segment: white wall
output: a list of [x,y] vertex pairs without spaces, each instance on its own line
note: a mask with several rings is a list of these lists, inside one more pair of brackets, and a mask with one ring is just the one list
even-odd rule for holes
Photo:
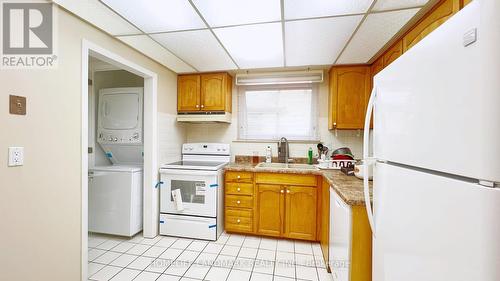
[[[247,142],[238,140],[238,89],[235,85],[233,88],[233,109],[232,117],[233,119],[231,124],[187,124],[187,142],[216,142],[231,143],[233,162],[235,155],[253,155],[253,151],[258,151],[260,155],[264,156],[266,146],[271,145],[274,155],[277,155],[277,147],[276,142],[267,143],[261,142]],[[328,94],[329,89],[328,80],[319,85],[318,94],[319,94],[318,103],[318,121],[320,141],[329,148],[350,147],[356,158],[362,158],[363,132],[360,130],[342,130],[332,131],[328,130]],[[294,142],[290,144],[290,157],[307,157],[307,151],[311,146],[316,154],[316,143],[310,142],[306,142],[300,143]]]
[[[86,39],[142,67],[158,74],[158,110],[159,122],[160,162],[166,159],[178,159],[180,152],[180,144],[185,140],[183,128],[165,120],[164,116],[176,115],[176,74],[126,45],[83,21],[62,9],[57,8],[58,20],[57,32],[59,51],[58,55],[59,65],[55,70],[0,70],[0,160],[0,258],[0,279],[30,281],[51,280],[56,281],[81,280],[81,217],[81,130],[82,40]],[[27,96],[27,116],[9,115],[8,94]],[[7,151],[8,146],[23,146],[25,150],[24,167],[7,167]]]

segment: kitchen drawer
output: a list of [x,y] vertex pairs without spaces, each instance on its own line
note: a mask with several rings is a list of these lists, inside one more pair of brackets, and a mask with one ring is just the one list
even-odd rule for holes
[[241,172],[231,171],[227,171],[225,174],[225,178],[227,182],[243,182],[252,183],[253,181],[253,173],[249,172]]
[[227,216],[225,219],[226,226],[227,225],[237,225],[251,228],[252,226],[253,219],[252,218],[244,217],[231,216]]
[[253,211],[248,209],[242,209],[226,208],[225,213],[226,217],[235,217],[252,218],[253,216]]
[[229,195],[226,195],[225,200],[225,206],[228,207],[247,208],[253,208],[253,197],[251,196],[230,195]]
[[253,233],[253,226],[251,222],[249,224],[235,223],[229,223],[227,219],[226,218],[225,229],[228,232],[251,233]]
[[225,190],[226,194],[243,195],[253,195],[254,191],[254,187],[253,184],[247,183],[232,183],[228,182],[225,186]]
[[314,175],[308,175],[290,174],[268,173],[256,173],[256,183],[270,184],[283,185],[308,186],[315,187],[317,184],[317,177]]

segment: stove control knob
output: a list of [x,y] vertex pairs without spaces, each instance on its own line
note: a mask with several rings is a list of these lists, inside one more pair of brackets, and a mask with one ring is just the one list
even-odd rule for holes
[[114,141],[117,142],[118,140],[117,136],[116,138],[115,136]]

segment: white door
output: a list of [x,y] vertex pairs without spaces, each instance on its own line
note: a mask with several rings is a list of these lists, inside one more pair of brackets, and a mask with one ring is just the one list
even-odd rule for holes
[[375,227],[373,243],[373,281],[380,281],[468,281],[472,280],[491,281],[500,281],[500,189],[487,188],[473,183],[380,163],[376,163],[374,174],[374,221]]
[[[160,190],[160,213],[180,214],[200,216],[215,217],[217,204],[217,191],[219,187],[218,177],[216,171],[201,171],[179,170],[165,170],[161,169],[161,180],[163,183]],[[183,209],[179,211],[174,202],[171,191],[180,189]]]

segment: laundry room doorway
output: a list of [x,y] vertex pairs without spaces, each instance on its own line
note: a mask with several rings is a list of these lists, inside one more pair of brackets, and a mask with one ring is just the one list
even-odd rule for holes
[[[158,211],[159,193],[155,187],[158,181],[157,100],[157,74],[131,62],[122,57],[91,42],[82,40],[82,66],[81,157],[82,161],[81,180],[81,195],[82,199],[81,212],[82,237],[81,241],[82,253],[82,280],[87,280],[89,273],[88,263],[89,257],[89,231],[107,233],[127,237],[141,231],[144,237],[152,238],[158,235]],[[124,218],[116,213],[108,226],[104,214],[110,214],[106,208],[107,203],[101,199],[113,197],[113,189],[103,194],[96,193],[100,186],[115,186],[119,185],[128,186],[132,195],[121,201],[122,207],[135,208],[130,218]],[[118,209],[114,205],[112,210]],[[125,223],[131,224],[124,227]]]

